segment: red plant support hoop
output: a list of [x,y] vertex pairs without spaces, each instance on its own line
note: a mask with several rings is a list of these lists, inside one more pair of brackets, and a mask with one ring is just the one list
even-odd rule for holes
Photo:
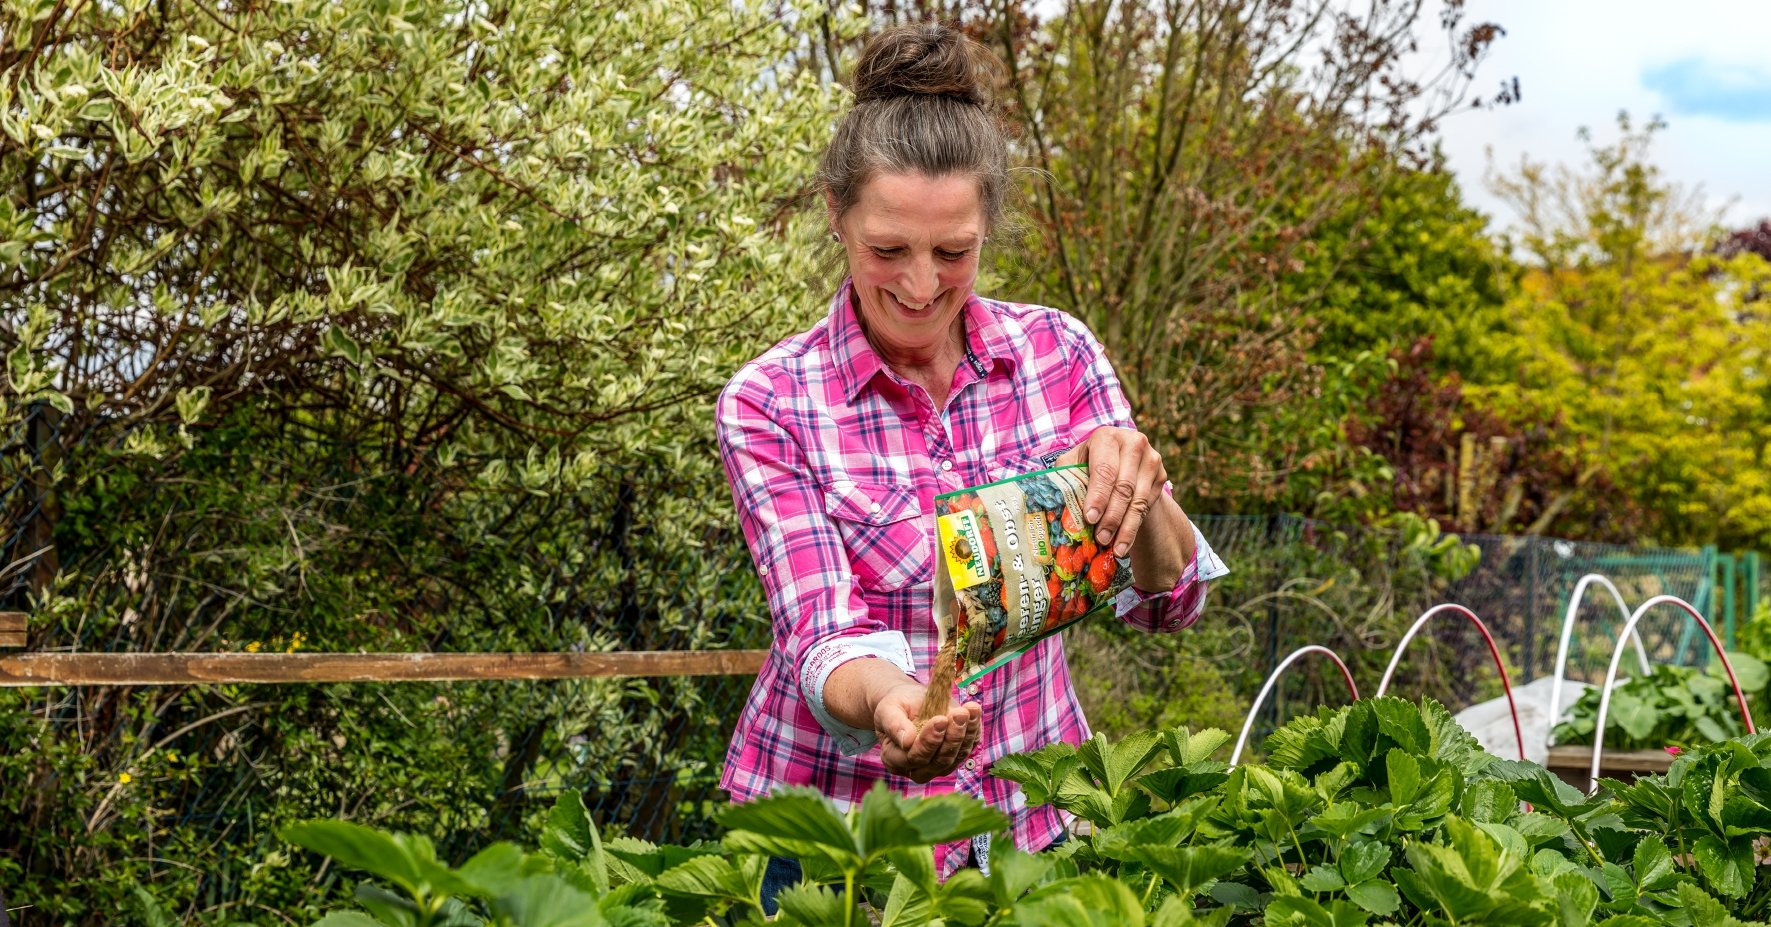
[[1382,697],[1387,690],[1404,651],[1420,630],[1430,619],[1443,612],[1456,612],[1474,624],[1484,639],[1500,676],[1512,719],[1520,760],[1526,759],[1521,726],[1509,676],[1489,628],[1473,611],[1461,605],[1453,604],[1443,604],[1434,607],[1422,614],[1404,635],[1393,654],[1377,690],[1376,697]]
[[1312,644],[1301,647],[1286,656],[1273,671],[1262,686],[1245,720],[1228,764],[1231,769],[1235,767],[1245,746],[1255,718],[1278,679],[1296,660],[1310,653],[1322,653],[1334,662],[1341,672],[1354,701],[1361,699],[1356,684],[1348,667],[1335,651],[1325,646]]
[[1686,611],[1699,625],[1711,644],[1726,673],[1737,699],[1744,725],[1748,733],[1757,733],[1750,711],[1731,664],[1712,626],[1691,604],[1676,596],[1660,595],[1647,600],[1631,615],[1621,631],[1608,668],[1595,725],[1592,759],[1589,774],[1589,794],[1596,791],[1598,774],[1601,763],[1603,738],[1611,694],[1624,647],[1639,621],[1649,609],[1658,604],[1674,604]]

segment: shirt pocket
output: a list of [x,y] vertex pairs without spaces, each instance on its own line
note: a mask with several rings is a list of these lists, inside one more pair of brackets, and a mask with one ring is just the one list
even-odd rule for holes
[[894,592],[928,576],[932,546],[929,534],[933,526],[925,519],[916,493],[909,488],[836,479],[825,487],[826,511],[840,533],[850,567],[865,592]]
[[1007,457],[1003,462],[988,471],[992,481],[1012,478],[1054,467],[1056,459],[1070,449],[1067,445],[1054,444],[1050,449],[1042,453],[1034,453],[1018,452]]

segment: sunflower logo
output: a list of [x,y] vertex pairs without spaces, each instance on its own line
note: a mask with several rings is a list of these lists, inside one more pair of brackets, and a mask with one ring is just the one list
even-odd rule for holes
[[966,562],[973,557],[973,549],[969,539],[963,536],[952,538],[949,548],[950,555],[957,561]]

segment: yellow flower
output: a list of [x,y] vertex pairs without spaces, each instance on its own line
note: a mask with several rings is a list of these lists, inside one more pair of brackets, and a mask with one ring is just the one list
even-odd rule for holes
[[261,643],[257,641],[253,641],[247,644],[246,649],[247,653],[256,653],[260,651],[261,647]]
[[132,781],[132,777],[128,772],[124,772],[119,775],[119,780],[120,784],[127,785]]

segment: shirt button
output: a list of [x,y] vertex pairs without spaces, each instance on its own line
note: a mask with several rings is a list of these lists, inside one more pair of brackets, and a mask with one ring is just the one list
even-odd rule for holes
[[873,514],[878,514],[883,511],[883,506],[879,503],[876,502],[871,505],[870,510]]
[[953,464],[951,460],[942,460],[939,467],[944,471],[951,471],[953,467]]
[[977,698],[981,691],[981,685],[974,683],[966,687],[967,694]]
[[965,769],[971,770],[976,768],[977,762],[975,759],[968,759],[965,764]]

